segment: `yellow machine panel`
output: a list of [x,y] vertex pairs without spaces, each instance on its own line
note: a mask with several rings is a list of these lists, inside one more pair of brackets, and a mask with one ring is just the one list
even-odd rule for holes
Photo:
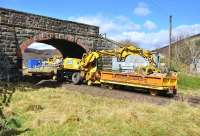
[[61,62],[62,58],[63,57],[58,56],[54,56],[49,58],[48,58],[46,62],[49,66],[50,65],[57,64],[55,63]]
[[81,59],[75,58],[65,58],[63,61],[63,68],[66,69],[76,70],[80,70],[80,63]]

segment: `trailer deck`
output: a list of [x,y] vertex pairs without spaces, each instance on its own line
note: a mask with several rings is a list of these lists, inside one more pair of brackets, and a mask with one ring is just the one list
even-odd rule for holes
[[167,76],[166,74],[162,74],[158,73],[159,74],[145,75],[139,74],[131,72],[131,73],[110,72],[106,71],[101,71],[101,75],[100,82],[102,83],[106,83],[113,84],[130,86],[134,87],[143,88],[151,90],[155,90],[172,91],[173,93],[177,93],[176,92],[177,76],[175,74],[173,75]]

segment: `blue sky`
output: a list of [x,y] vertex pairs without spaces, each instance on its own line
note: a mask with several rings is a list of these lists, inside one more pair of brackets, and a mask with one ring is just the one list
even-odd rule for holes
[[131,40],[137,43],[142,47],[150,49],[158,48],[168,43],[168,16],[173,14],[173,36],[176,37],[180,35],[192,35],[200,33],[200,18],[199,14],[200,6],[200,0],[192,0],[192,2],[188,0],[72,0],[17,0],[0,0],[0,7],[4,7],[37,14],[63,19],[81,22],[100,26],[100,33],[107,33],[108,37],[112,39],[120,41],[126,39]]

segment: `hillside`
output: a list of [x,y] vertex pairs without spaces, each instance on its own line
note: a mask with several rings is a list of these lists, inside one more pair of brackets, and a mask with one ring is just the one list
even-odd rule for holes
[[23,54],[23,64],[25,64],[26,66],[28,59],[33,58],[39,59],[46,60],[46,59],[56,55],[57,56],[62,56],[60,52],[57,50],[48,49],[44,50],[40,50],[29,48],[27,48]]

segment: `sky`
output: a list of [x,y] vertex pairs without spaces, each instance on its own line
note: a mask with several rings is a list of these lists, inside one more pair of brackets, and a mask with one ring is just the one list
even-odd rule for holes
[[[118,41],[126,40],[130,40],[136,43],[141,47],[148,49],[153,49],[158,48],[164,46],[168,44],[169,38],[169,34],[168,30],[169,26],[169,15],[173,15],[173,37],[194,35],[200,33],[200,18],[199,14],[200,6],[200,0],[192,0],[192,2],[189,0],[36,0],[0,0],[0,7],[8,8],[32,13],[67,20],[75,21],[92,25],[96,25],[100,27],[100,33],[106,33],[108,38]],[[46,46],[40,46],[41,48]]]

